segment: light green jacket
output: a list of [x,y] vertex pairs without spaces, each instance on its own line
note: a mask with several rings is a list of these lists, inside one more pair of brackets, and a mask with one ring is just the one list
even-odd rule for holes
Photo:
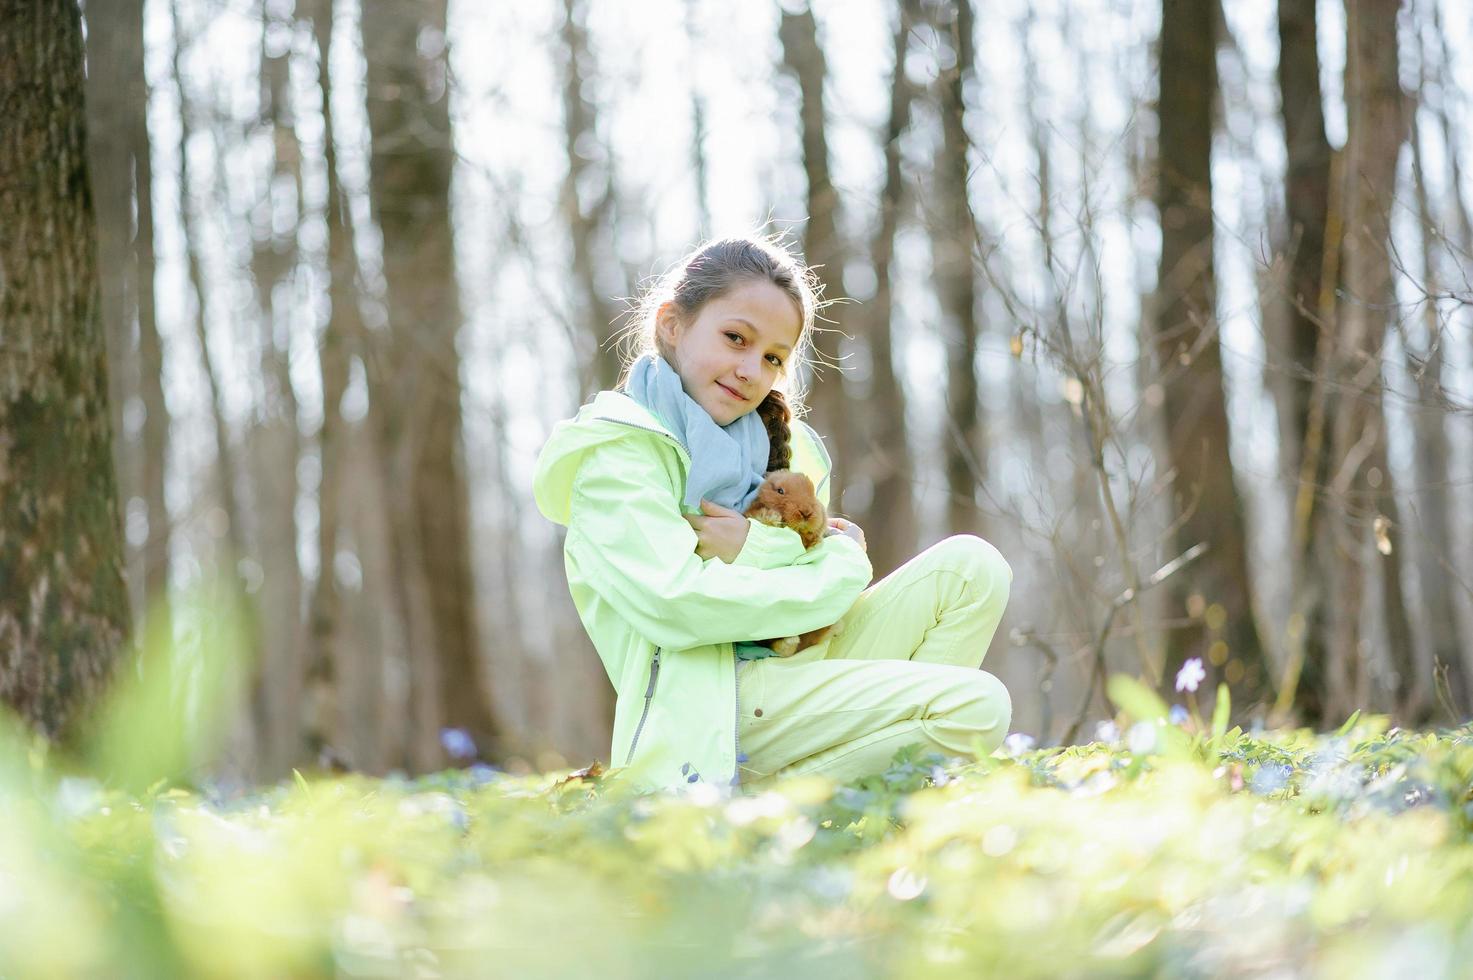
[[[557,424],[537,460],[533,490],[540,512],[568,529],[564,547],[566,573],[574,604],[617,692],[610,766],[623,769],[637,788],[675,787],[703,781],[724,787],[737,784],[737,677],[732,642],[798,634],[833,623],[848,610],[873,575],[863,548],[846,536],[829,536],[806,552],[796,532],[751,522],[744,548],[733,564],[696,557],[697,536],[679,509],[690,459],[687,451],[652,413],[621,392],[603,391],[571,418]],[[802,422],[793,423],[793,468],[810,476],[827,504],[830,461],[817,435]]]

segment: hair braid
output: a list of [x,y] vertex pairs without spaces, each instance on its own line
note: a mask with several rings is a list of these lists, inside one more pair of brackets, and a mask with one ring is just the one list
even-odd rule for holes
[[789,469],[791,461],[791,432],[790,428],[791,412],[782,393],[774,388],[766,396],[756,410],[765,425],[770,443],[770,451],[767,466],[768,471]]

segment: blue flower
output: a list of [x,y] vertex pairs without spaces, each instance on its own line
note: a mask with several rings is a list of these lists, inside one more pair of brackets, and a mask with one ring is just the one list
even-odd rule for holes
[[482,763],[476,763],[470,767],[469,772],[475,784],[482,785],[493,781],[497,778],[500,771],[496,768]]
[[1177,704],[1173,704],[1170,709],[1168,719],[1171,724],[1179,726],[1184,724],[1188,719],[1189,716],[1187,710],[1181,705]]
[[477,748],[473,739],[468,732],[459,728],[445,728],[440,731],[440,741],[443,748],[450,757],[457,760],[471,759],[477,755]]

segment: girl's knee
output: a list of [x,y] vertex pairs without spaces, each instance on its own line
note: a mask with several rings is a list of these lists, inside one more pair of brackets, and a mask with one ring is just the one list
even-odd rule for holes
[[984,728],[989,750],[1001,744],[1009,729],[1012,711],[1011,696],[1004,684],[995,675],[979,671],[979,676],[975,682],[977,690],[975,706],[980,716],[980,728]]
[[948,537],[934,546],[940,559],[949,567],[961,573],[987,593],[997,596],[1004,604],[1009,594],[1013,575],[1011,567],[998,549],[989,542],[973,534],[959,534]]
[[970,746],[974,740],[980,740],[983,752],[989,752],[1001,745],[1008,732],[1011,720],[1012,706],[1010,694],[1001,681],[992,674],[981,671],[968,671],[969,677],[952,689],[953,701],[943,707],[944,722],[958,744]]

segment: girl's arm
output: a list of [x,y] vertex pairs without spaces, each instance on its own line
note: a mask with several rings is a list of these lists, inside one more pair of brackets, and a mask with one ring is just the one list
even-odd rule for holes
[[696,534],[675,505],[678,494],[657,454],[671,450],[652,439],[626,438],[598,447],[585,460],[573,485],[572,513],[565,547],[591,588],[621,613],[639,633],[659,646],[676,649],[707,644],[794,635],[829,625],[845,613],[869,582],[873,572],[864,550],[850,538],[836,535],[795,556],[791,564],[770,569],[695,556]]

